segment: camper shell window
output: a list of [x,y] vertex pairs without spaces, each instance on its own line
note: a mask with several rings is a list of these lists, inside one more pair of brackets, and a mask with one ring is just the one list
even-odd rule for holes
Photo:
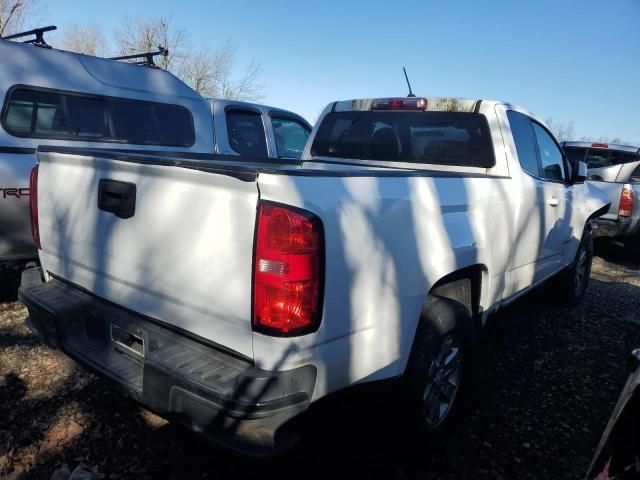
[[1,122],[4,129],[9,133],[17,137],[127,143],[125,144],[189,147],[195,143],[195,134],[192,114],[186,107],[175,105],[94,95],[82,94],[30,87],[14,87],[8,94],[2,112]]

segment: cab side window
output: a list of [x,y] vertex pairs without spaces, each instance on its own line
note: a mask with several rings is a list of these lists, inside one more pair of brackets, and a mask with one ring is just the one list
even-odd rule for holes
[[514,111],[507,111],[508,118],[516,148],[519,161],[522,169],[536,177],[540,177],[536,141],[534,137],[530,118],[525,115]]
[[227,129],[230,146],[237,154],[248,156],[268,156],[266,141],[266,137],[262,117],[259,113],[248,110],[233,109],[226,111]]
[[300,158],[306,144],[310,131],[307,126],[296,120],[288,118],[272,117],[272,122],[276,143],[278,156],[285,158]]
[[540,159],[542,178],[547,180],[563,182],[567,178],[565,169],[564,160],[562,152],[551,135],[540,125],[535,122],[532,122],[533,127],[537,141]]

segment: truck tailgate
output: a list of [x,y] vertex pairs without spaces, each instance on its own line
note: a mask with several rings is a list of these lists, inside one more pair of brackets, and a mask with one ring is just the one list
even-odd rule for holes
[[[253,239],[258,191],[255,179],[160,164],[134,162],[100,156],[89,156],[39,151],[38,207],[43,267],[53,275],[85,289],[97,296],[145,316],[187,331],[253,359],[251,327],[251,290]],[[134,211],[116,208],[135,189]],[[102,203],[97,199],[102,190]]]

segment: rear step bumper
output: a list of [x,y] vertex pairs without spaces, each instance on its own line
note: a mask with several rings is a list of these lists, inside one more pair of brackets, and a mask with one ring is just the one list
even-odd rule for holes
[[630,227],[632,223],[632,219],[629,217],[619,217],[615,220],[599,218],[596,220],[598,228],[595,231],[594,237],[613,237],[626,236],[632,233]]
[[249,455],[268,456],[293,445],[297,439],[296,434],[285,426],[288,421],[307,409],[315,386],[316,370],[312,365],[277,373],[258,369],[249,361],[188,337],[157,322],[128,311],[56,279],[43,283],[40,269],[31,268],[24,272],[18,296],[29,310],[28,325],[42,335],[48,345],[61,350],[84,366],[115,381],[125,393],[166,418],[176,421],[228,447]]

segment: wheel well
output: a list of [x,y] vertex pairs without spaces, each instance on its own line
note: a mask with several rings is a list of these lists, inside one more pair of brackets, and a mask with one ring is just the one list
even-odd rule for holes
[[472,325],[467,326],[469,333],[476,338],[481,326],[481,315],[482,311],[481,300],[483,275],[486,270],[483,265],[474,265],[454,272],[445,276],[436,282],[430,291],[427,299],[433,295],[448,298],[456,301],[463,305],[468,311],[472,320]]

